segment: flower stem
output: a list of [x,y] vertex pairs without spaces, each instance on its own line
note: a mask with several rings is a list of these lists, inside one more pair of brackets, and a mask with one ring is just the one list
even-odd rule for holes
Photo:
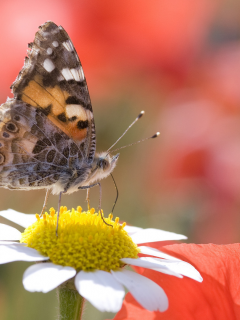
[[72,282],[71,280],[64,283],[57,288],[57,293],[59,304],[59,313],[58,320],[81,320],[82,318],[84,302],[84,298],[78,293],[74,286],[73,281]]

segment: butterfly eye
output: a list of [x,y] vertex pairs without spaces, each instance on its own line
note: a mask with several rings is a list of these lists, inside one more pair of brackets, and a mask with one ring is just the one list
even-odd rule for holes
[[101,167],[104,171],[108,166],[108,161],[105,159],[100,159],[99,163],[99,167]]
[[102,166],[104,170],[108,165],[108,162],[104,159],[102,162]]

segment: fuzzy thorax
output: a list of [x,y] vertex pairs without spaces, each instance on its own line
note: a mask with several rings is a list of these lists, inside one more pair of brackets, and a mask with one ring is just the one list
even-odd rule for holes
[[[102,152],[95,155],[95,157],[91,165],[87,165],[86,168],[82,168],[81,175],[77,174],[77,170],[73,171],[71,177],[67,174],[65,180],[62,174],[62,179],[55,184],[51,186],[52,194],[56,194],[56,195],[65,190],[65,192],[69,194],[78,191],[80,187],[84,186],[88,186],[110,175],[110,174],[114,169],[116,165],[119,154],[112,156],[106,152]],[[64,189],[68,186],[67,190]],[[69,184],[69,180],[72,182]]]

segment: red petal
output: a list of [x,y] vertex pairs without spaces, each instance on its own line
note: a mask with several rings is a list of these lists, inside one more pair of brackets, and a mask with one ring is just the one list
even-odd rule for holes
[[158,248],[163,251],[190,263],[200,272],[203,278],[203,282],[199,283],[191,279],[185,277],[181,279],[146,269],[144,270],[143,275],[151,279],[160,285],[165,291],[169,299],[169,308],[165,313],[145,311],[133,298],[129,293],[127,295],[122,308],[114,319],[119,320],[127,319],[130,320],[141,319],[156,320],[160,319],[173,320],[206,320],[213,320],[240,319],[240,274],[239,270],[240,262],[240,244],[222,245],[213,245],[177,244]]

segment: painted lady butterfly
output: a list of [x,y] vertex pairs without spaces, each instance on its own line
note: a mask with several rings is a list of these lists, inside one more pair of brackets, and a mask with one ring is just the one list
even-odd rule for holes
[[45,207],[50,190],[54,194],[60,194],[59,205],[62,193],[71,193],[81,189],[86,189],[97,184],[96,181],[106,177],[111,173],[116,165],[118,155],[112,156],[107,152],[96,154],[95,128],[92,107],[86,82],[81,63],[74,47],[66,31],[49,20],[40,27],[35,36],[34,42],[29,44],[29,51],[23,67],[11,88],[14,95],[14,99],[8,99],[0,108],[0,186],[4,188],[26,190],[47,188],[43,211]]

